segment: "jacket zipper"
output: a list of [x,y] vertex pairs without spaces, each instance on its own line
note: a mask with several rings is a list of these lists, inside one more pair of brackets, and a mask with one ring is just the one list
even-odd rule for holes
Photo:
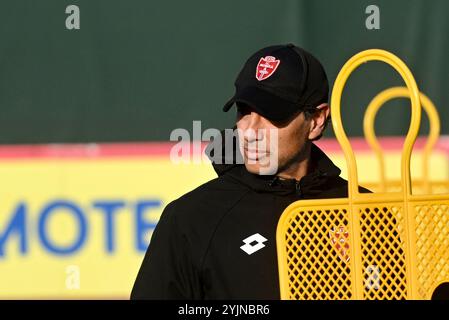
[[295,190],[298,195],[301,195],[301,192],[300,181],[296,181],[295,184]]

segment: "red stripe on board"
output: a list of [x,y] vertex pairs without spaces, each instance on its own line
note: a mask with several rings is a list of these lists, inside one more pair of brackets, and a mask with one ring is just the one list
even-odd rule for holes
[[[99,143],[77,144],[52,144],[30,145],[0,145],[0,159],[41,158],[88,158],[111,157],[139,157],[152,156],[167,157],[170,153],[171,149],[177,142],[145,142],[143,143]],[[402,150],[404,137],[385,137],[378,140],[385,151]],[[316,144],[326,152],[341,152],[341,147],[336,139],[324,138],[317,142]],[[364,139],[358,137],[350,139],[351,144],[355,152],[363,152],[371,150],[369,146]],[[434,150],[444,152],[449,155],[449,136],[443,136],[439,140]],[[426,141],[426,137],[419,137],[416,142],[414,149],[418,150],[423,148]],[[207,143],[203,142],[201,145],[201,151],[206,147]],[[191,153],[194,147],[190,146]]]
[[102,144],[90,143],[88,144],[54,144],[32,145],[22,145],[0,146],[0,158],[72,158],[120,156],[137,156],[142,155],[165,156],[170,152],[170,145],[163,143],[118,143],[110,144],[106,143]]
[[171,148],[176,144],[169,142],[150,142],[148,143],[99,143],[77,144],[56,144],[34,145],[4,145],[0,146],[0,158],[77,158],[121,157],[139,157],[146,156],[167,157],[170,153]]

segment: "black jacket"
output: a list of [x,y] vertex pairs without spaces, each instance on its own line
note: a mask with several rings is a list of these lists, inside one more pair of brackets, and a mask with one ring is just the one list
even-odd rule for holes
[[[297,200],[327,198],[347,197],[347,181],[339,177],[340,171],[320,149],[313,144],[311,154],[311,162],[315,170],[300,180],[280,180],[272,176],[262,176],[249,173],[243,165],[213,165],[218,177],[204,184],[167,205],[154,232],[133,288],[131,295],[131,299],[280,299],[276,249],[276,227],[281,214],[288,205]],[[264,247],[250,255],[240,248],[244,244],[243,240],[254,234],[258,234],[265,238]]]

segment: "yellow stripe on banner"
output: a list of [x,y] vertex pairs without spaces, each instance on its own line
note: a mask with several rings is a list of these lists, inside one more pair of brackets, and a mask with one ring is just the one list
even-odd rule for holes
[[[379,181],[380,171],[379,162],[373,153],[374,152],[361,152],[357,154],[357,162],[359,174],[359,180],[361,185],[367,182]],[[429,158],[429,164],[428,179],[431,180],[449,179],[449,155],[442,151],[434,151]],[[393,150],[385,151],[386,177],[390,180],[400,180],[401,154],[401,150]],[[412,153],[411,170],[412,180],[417,179],[422,179],[423,169],[422,160],[423,162],[423,156],[422,151]],[[348,175],[345,159],[343,153],[334,153],[329,155],[334,162],[342,171],[341,176],[347,179]]]

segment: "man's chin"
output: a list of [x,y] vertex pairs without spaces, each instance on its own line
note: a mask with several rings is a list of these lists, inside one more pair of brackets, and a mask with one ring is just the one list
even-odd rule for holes
[[248,172],[259,175],[273,175],[277,173],[277,165],[275,168],[274,166],[272,167],[266,165],[264,166],[259,163],[260,162],[252,163],[245,162],[245,166]]
[[248,172],[255,174],[259,174],[260,165],[258,163],[254,164],[251,164],[245,163],[245,166]]

